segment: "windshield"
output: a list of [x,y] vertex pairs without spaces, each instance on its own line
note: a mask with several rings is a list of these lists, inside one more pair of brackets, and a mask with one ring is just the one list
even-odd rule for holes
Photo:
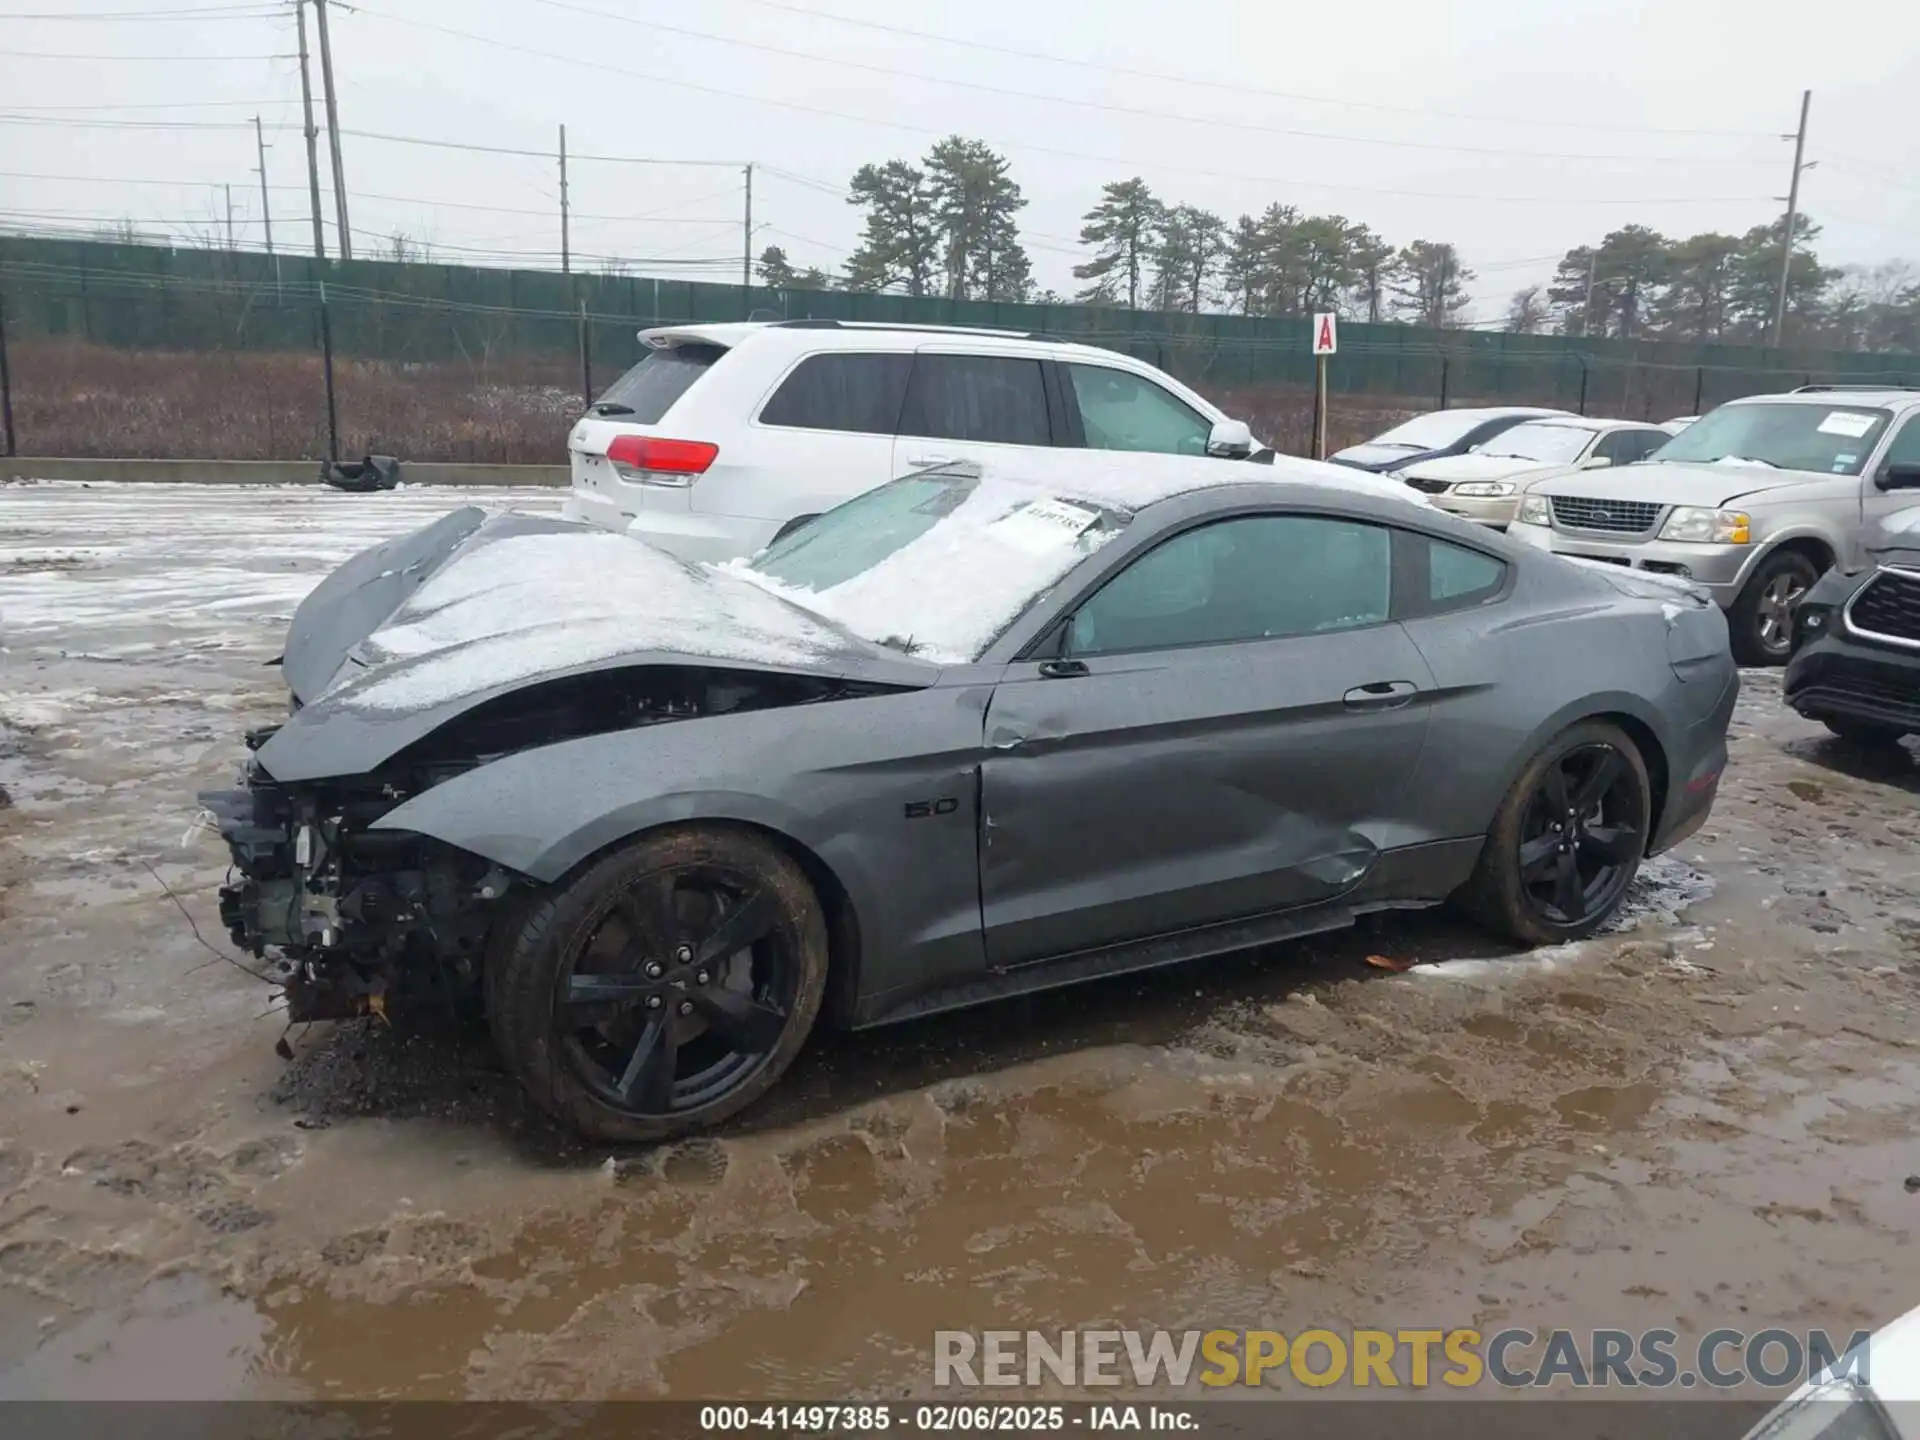
[[1874,408],[1838,406],[1823,402],[1804,403],[1797,401],[1785,403],[1729,403],[1689,425],[1650,457],[1658,463],[1709,463],[1725,460],[1743,460],[1783,469],[1850,475],[1859,474],[1890,419],[1889,412]]
[[1512,428],[1476,447],[1476,454],[1532,460],[1547,464],[1569,464],[1575,461],[1593,440],[1596,432],[1586,428],[1548,423],[1527,423]]
[[723,567],[866,638],[944,663],[971,662],[1041,594],[1124,526],[1128,515],[1003,479],[923,474],[895,480],[833,509],[752,557]]
[[1368,443],[1385,447],[1420,451],[1444,448],[1457,442],[1489,417],[1483,412],[1453,411],[1439,411],[1415,417],[1383,433]]
[[592,413],[648,424],[658,423],[675,402],[727,351],[723,346],[705,343],[685,343],[651,351],[610,385],[591,407]]

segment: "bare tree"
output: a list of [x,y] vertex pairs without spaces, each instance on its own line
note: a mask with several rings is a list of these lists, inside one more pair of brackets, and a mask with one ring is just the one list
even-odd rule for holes
[[1515,291],[1510,300],[1504,328],[1510,333],[1528,335],[1540,333],[1545,327],[1549,314],[1543,286],[1536,284]]

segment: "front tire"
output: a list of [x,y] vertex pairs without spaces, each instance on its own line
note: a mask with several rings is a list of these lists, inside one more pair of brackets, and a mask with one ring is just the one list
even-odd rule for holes
[[539,1106],[561,1124],[594,1141],[654,1142],[715,1125],[750,1105],[775,1083],[801,1049],[820,1009],[828,968],[828,940],[820,904],[802,869],[773,842],[739,827],[695,824],[657,830],[587,864],[503,924],[490,945],[485,976],[489,1022],[502,1058]]
[[1822,573],[1812,560],[1797,551],[1780,550],[1762,560],[1728,612],[1732,648],[1737,662],[1744,666],[1772,666],[1786,663],[1792,648],[1792,609]]
[[1593,935],[1618,909],[1645,853],[1651,822],[1650,787],[1644,760],[1630,738],[1613,723],[1585,720],[1558,735],[1527,765],[1498,810],[1475,870],[1458,897],[1463,908],[1487,928],[1530,945],[1563,943]]

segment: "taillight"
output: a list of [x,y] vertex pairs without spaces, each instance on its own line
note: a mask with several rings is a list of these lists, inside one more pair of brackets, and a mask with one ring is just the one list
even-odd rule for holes
[[654,484],[685,486],[709,468],[718,454],[718,447],[712,443],[623,434],[612,440],[607,449],[607,458],[625,478]]

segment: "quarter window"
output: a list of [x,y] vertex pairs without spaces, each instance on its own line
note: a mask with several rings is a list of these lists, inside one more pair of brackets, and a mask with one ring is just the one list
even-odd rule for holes
[[1156,384],[1128,372],[1106,366],[1071,364],[1064,367],[1078,404],[1088,449],[1178,454],[1204,456],[1213,427],[1203,416]]
[[1458,609],[1490,597],[1499,591],[1505,581],[1505,563],[1480,551],[1429,538],[1426,542],[1429,560],[1428,609]]
[[984,443],[1047,446],[1052,441],[1042,366],[1038,360],[1004,357],[922,353],[916,356],[899,431],[903,435]]
[[899,419],[913,359],[910,354],[827,353],[807,357],[792,371],[764,407],[759,420],[765,425],[893,436]]
[[1376,525],[1311,516],[1258,516],[1217,522],[1172,537],[1132,563],[1101,588],[1073,616],[1065,643],[1068,654],[1084,655],[1319,634],[1379,623],[1389,618],[1392,573],[1390,532]]

